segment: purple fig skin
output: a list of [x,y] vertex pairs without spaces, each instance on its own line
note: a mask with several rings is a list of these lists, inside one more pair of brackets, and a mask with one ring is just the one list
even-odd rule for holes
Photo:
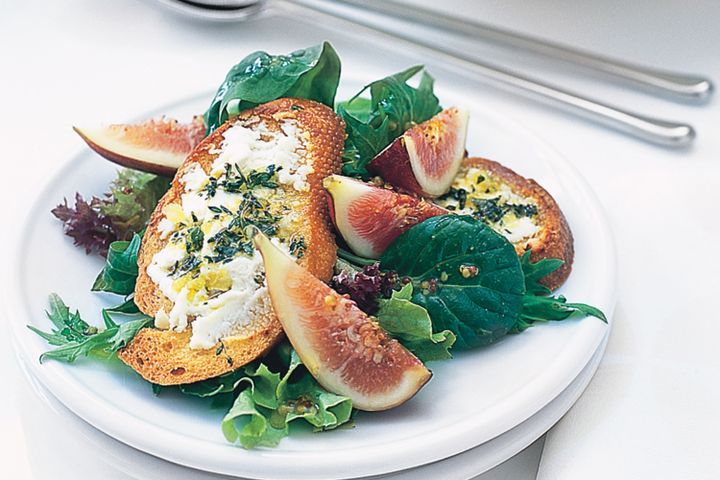
[[420,195],[424,195],[423,189],[417,181],[413,172],[408,152],[405,146],[404,136],[400,136],[381,152],[368,164],[367,168],[370,173],[382,177],[385,181],[402,190]]
[[389,183],[407,192],[430,198],[437,197],[447,192],[460,167],[464,154],[468,122],[468,111],[455,107],[450,107],[440,112],[428,120],[413,126],[370,161],[368,167],[369,172],[380,176]]

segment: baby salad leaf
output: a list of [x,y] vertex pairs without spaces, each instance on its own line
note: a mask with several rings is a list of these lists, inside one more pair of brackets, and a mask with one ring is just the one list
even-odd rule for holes
[[341,67],[340,59],[330,43],[325,42],[315,46],[295,51],[287,55],[271,55],[263,51],[257,51],[247,56],[230,70],[217,92],[204,116],[208,135],[227,120],[242,111],[260,104],[283,97],[294,97],[315,100],[333,108]]
[[140,235],[135,234],[131,241],[117,241],[112,243],[109,248],[105,266],[96,279],[92,287],[91,291],[101,291],[125,295],[133,293],[138,273],[137,257],[142,238]]
[[69,206],[67,200],[50,211],[54,216],[63,222],[65,233],[74,239],[75,245],[85,248],[87,254],[96,251],[105,257],[112,242],[118,240],[129,240],[133,234],[143,230],[159,200],[169,187],[169,179],[151,174],[129,169],[118,170],[118,176],[110,185],[110,192],[105,194],[103,198],[92,197],[88,202],[77,192],[74,207]]
[[28,328],[46,340],[51,345],[59,347],[41,354],[40,362],[48,358],[68,362],[74,362],[77,358],[93,355],[108,357],[129,343],[140,329],[152,324],[152,319],[146,316],[120,324],[115,323],[109,316],[108,312],[103,311],[104,322],[106,327],[103,331],[91,325],[81,319],[79,312],[71,313],[69,309],[57,294],[50,294],[50,311],[46,313],[54,328],[49,332],[44,332],[28,324]]
[[559,259],[541,259],[540,261],[533,263],[530,262],[531,251],[526,251],[521,257],[521,265],[525,279],[525,284],[527,293],[538,295],[549,295],[551,290],[538,282],[542,279],[562,266],[564,262]]
[[130,169],[123,169],[118,172],[118,176],[110,185],[110,193],[106,194],[106,198],[98,204],[98,209],[101,214],[108,218],[118,240],[130,240],[134,234],[143,230],[160,199],[169,188],[171,182],[168,178]]
[[271,371],[265,364],[261,363],[244,369],[246,375],[235,384],[247,383],[247,388],[241,391],[222,422],[222,430],[227,440],[248,449],[257,446],[276,446],[282,438],[288,435],[290,422],[301,419],[313,426],[316,431],[333,429],[349,421],[352,413],[351,401],[347,398],[330,393],[319,386],[302,364],[296,353],[292,351],[286,371],[282,374]]
[[103,201],[97,197],[93,197],[87,202],[80,193],[76,193],[74,207],[69,206],[67,199],[51,210],[52,214],[64,224],[64,233],[74,239],[74,245],[84,248],[87,254],[97,251],[100,255],[105,255],[111,243],[116,240],[117,236],[113,229],[110,219],[100,213],[99,206]]
[[[365,177],[369,175],[366,168],[367,163],[399,136],[414,125],[426,121],[442,110],[439,101],[433,92],[434,79],[423,70],[417,89],[406,82],[423,69],[423,66],[414,66],[403,71],[368,84],[350,100],[338,104],[337,113],[345,119],[347,136],[345,147],[343,171],[345,175]],[[360,96],[368,90],[370,91],[370,100]]]
[[523,253],[521,260],[521,264],[524,274],[527,293],[523,299],[523,306],[521,316],[511,333],[518,333],[523,331],[536,323],[544,323],[548,321],[559,321],[574,317],[587,316],[593,316],[607,323],[604,313],[595,307],[581,303],[567,303],[565,296],[550,296],[551,290],[540,284],[539,280],[561,267],[564,262],[558,259],[543,259],[532,264],[530,260],[531,251]]
[[106,312],[117,313],[127,315],[140,314],[141,312],[139,308],[135,302],[133,296],[131,295],[122,303],[113,307],[107,308],[102,311]]
[[377,318],[380,326],[403,344],[406,348],[412,352],[423,362],[437,360],[451,359],[450,350],[456,339],[455,335],[448,329],[438,333],[432,333],[432,323],[428,312],[422,307],[411,302],[413,287],[410,283],[403,286],[401,290],[394,291],[390,299],[381,299]]
[[511,333],[517,333],[521,332],[537,323],[545,323],[549,321],[560,321],[574,317],[593,316],[607,323],[607,319],[603,312],[597,308],[583,303],[568,303],[565,297],[561,295],[553,297],[551,296],[544,296],[526,295],[523,299],[523,307],[521,315],[516,324],[511,331]]
[[503,237],[482,222],[471,217],[451,214],[429,219],[411,228],[396,239],[381,257],[381,268],[395,271],[401,276],[409,276],[413,285],[412,302],[425,308],[433,321],[433,331],[438,332],[449,330],[457,337],[455,348],[466,349],[491,343],[507,334],[516,323],[521,312],[525,290],[524,279],[518,258],[512,245]]

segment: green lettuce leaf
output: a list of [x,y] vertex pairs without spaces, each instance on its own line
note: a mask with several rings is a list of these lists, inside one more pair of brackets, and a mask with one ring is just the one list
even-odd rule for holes
[[[338,113],[345,120],[347,137],[345,146],[343,171],[345,175],[366,177],[369,175],[366,167],[367,163],[409,128],[418,123],[426,121],[442,110],[439,101],[433,92],[434,79],[423,70],[418,87],[412,87],[407,82],[424,68],[421,66],[414,66],[403,71],[368,84],[350,100],[339,103],[336,109]],[[369,90],[370,99],[360,96]]]
[[380,306],[377,316],[378,322],[381,327],[397,339],[423,362],[448,359],[452,358],[450,350],[456,339],[455,335],[447,329],[437,333],[432,333],[432,323],[428,312],[422,307],[411,302],[413,288],[412,284],[405,284],[400,291],[394,291],[390,299],[380,299]]
[[296,353],[292,351],[285,372],[281,374],[270,370],[264,363],[244,367],[245,376],[236,381],[233,388],[246,384],[246,388],[240,392],[222,422],[222,431],[228,441],[246,448],[252,448],[256,446],[275,446],[289,433],[290,423],[296,420],[302,420],[310,425],[317,431],[334,429],[350,421],[352,413],[352,404],[348,398],[330,393],[323,389],[305,369]]
[[139,234],[135,234],[131,241],[117,241],[112,243],[109,248],[105,266],[96,279],[91,289],[93,291],[101,291],[124,295],[129,295],[134,292],[135,285],[138,274],[137,258],[142,238]]
[[71,363],[80,357],[95,356],[107,358],[129,343],[139,330],[152,324],[152,319],[145,316],[119,324],[115,322],[107,311],[103,311],[104,330],[90,325],[81,318],[78,311],[71,313],[69,309],[57,294],[51,294],[49,301],[51,309],[46,313],[54,328],[49,332],[44,332],[28,324],[28,328],[43,338],[51,345],[58,347],[42,354],[39,360],[53,359]]
[[340,77],[341,64],[338,55],[328,41],[315,46],[295,51],[287,55],[271,55],[263,51],[254,52],[243,59],[230,70],[217,92],[204,116],[208,135],[231,117],[248,108],[283,97],[293,97],[315,100],[332,108]]

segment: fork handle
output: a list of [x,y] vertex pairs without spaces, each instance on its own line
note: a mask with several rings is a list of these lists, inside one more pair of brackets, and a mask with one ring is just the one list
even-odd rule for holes
[[464,19],[417,6],[403,5],[393,0],[334,0],[338,3],[367,9],[393,18],[397,18],[473,38],[480,38],[556,58],[598,71],[615,78],[677,99],[701,102],[709,99],[714,89],[712,81],[705,77],[697,75],[671,72],[640,66],[535,37],[499,28],[473,20]]
[[[432,59],[458,74],[473,80],[481,78],[499,87],[517,92],[544,101],[548,104],[642,139],[660,145],[674,147],[683,147],[691,144],[695,137],[695,131],[691,125],[641,115],[607,104],[583,96],[497,66],[481,62],[458,52],[451,52],[440,47],[405,35],[400,32],[386,30],[360,17],[330,8],[325,3],[311,0],[275,0],[274,4],[287,12],[293,13],[293,18],[302,18],[314,24],[318,23],[318,15],[324,16],[327,22],[340,20],[392,38],[395,43],[402,42],[404,46],[424,58]],[[307,11],[313,11],[312,15],[308,15]],[[347,24],[340,27],[347,28]]]

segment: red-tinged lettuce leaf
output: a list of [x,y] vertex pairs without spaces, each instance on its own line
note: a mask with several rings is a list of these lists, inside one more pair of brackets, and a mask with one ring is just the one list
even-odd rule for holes
[[144,229],[151,215],[160,199],[169,188],[170,184],[169,179],[164,177],[129,169],[125,169],[118,172],[118,176],[110,185],[110,193],[106,194],[106,198],[98,204],[98,211],[108,219],[118,240],[129,240],[137,233]]
[[87,254],[94,252],[106,255],[110,244],[118,238],[109,219],[99,211],[99,205],[104,201],[92,196],[91,201],[86,201],[79,192],[75,197],[75,203],[74,207],[69,206],[66,198],[63,203],[52,209],[51,213],[63,223],[65,233],[73,239],[75,245],[84,248]]
[[169,188],[170,183],[168,178],[129,169],[123,169],[118,172],[118,176],[109,186],[110,191],[103,198],[93,197],[87,202],[80,193],[76,194],[74,207],[69,206],[67,200],[50,211],[54,216],[63,222],[66,234],[74,239],[75,245],[83,247],[88,255],[93,252],[106,256],[112,242],[120,240],[129,240],[144,229],[159,200]]
[[399,277],[393,272],[381,272],[378,262],[373,264],[365,266],[359,271],[343,269],[331,279],[330,286],[340,294],[347,294],[358,306],[361,310],[370,315],[377,313],[379,305],[379,298],[389,298],[392,294],[394,289],[400,287]]

